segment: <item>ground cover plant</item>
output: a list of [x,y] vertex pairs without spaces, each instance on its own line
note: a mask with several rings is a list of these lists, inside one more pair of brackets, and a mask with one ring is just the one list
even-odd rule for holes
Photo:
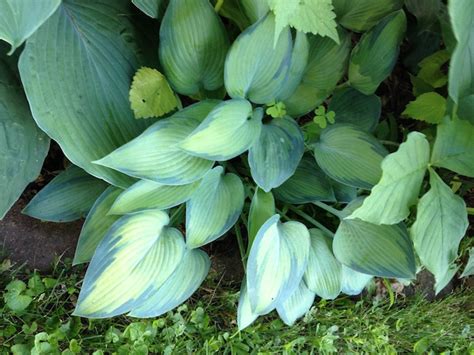
[[[124,1],[52,0],[37,2],[7,0],[0,5],[0,38],[11,44],[10,56],[0,57],[1,187],[0,215],[4,215],[29,182],[37,178],[51,139],[57,142],[71,163],[31,200],[23,213],[45,221],[66,222],[86,216],[73,264],[89,263],[73,314],[89,318],[107,318],[124,314],[140,318],[161,316],[187,300],[199,287],[210,270],[209,245],[221,238],[236,238],[245,270],[237,308],[237,326],[243,330],[259,317],[274,311],[290,326],[310,309],[316,296],[331,301],[341,294],[358,295],[374,277],[392,278],[408,284],[422,268],[434,273],[436,293],[442,290],[461,268],[458,249],[469,225],[465,199],[473,188],[474,164],[474,3],[469,0],[436,1],[366,0],[357,1],[219,0]],[[470,276],[473,262],[470,258],[462,276]]]

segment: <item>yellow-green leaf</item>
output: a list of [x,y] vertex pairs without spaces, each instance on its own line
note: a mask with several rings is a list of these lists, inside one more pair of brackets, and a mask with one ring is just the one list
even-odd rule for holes
[[437,124],[441,122],[445,114],[446,108],[446,99],[442,96],[435,92],[428,92],[430,93],[425,93],[419,96],[413,101],[408,104],[402,114],[409,117],[414,119],[423,121],[434,124]]

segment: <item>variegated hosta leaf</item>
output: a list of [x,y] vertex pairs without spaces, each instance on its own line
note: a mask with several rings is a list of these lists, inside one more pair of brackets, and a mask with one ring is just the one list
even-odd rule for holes
[[247,282],[245,276],[241,283],[240,295],[238,303],[237,316],[237,323],[239,330],[243,330],[251,324],[258,318],[258,314],[254,313],[251,308],[250,302],[247,290]]
[[113,152],[95,163],[113,168],[128,175],[169,185],[184,185],[200,179],[213,166],[214,162],[210,160],[200,158],[190,155],[179,148],[179,144],[199,125],[201,120],[217,105],[217,101],[211,100],[200,102],[174,114],[169,118],[158,121],[133,140]]
[[252,199],[249,212],[248,219],[248,251],[250,251],[251,247],[256,236],[259,230],[264,223],[271,217],[275,214],[275,203],[274,198],[271,192],[267,193],[260,189],[256,187],[255,193]]
[[159,18],[163,10],[163,0],[132,0],[132,3],[144,13],[149,16],[153,18]]
[[85,217],[97,199],[108,186],[106,182],[95,178],[76,166],[71,166],[57,176],[42,189],[28,204],[22,212],[27,215],[44,221],[61,222],[69,222]]
[[188,248],[196,248],[209,243],[221,236],[233,226],[239,217],[243,207],[245,197],[244,188],[242,182],[238,176],[234,174],[224,174],[224,169],[220,166],[213,169],[206,174],[198,187],[186,204],[186,239]]
[[334,257],[332,250],[332,238],[325,235],[318,229],[310,229],[311,248],[309,253],[308,264],[304,275],[304,279],[306,284],[310,290],[323,299],[333,299],[337,297],[341,291],[341,282],[342,272],[341,265],[338,260]]
[[109,211],[116,198],[122,191],[121,189],[111,186],[109,186],[99,197],[94,204],[88,214],[81,231],[74,256],[73,265],[89,262],[91,259],[98,245],[113,224],[118,220],[120,216],[108,215]]
[[144,318],[155,317],[159,316],[173,309],[188,299],[198,288],[207,276],[210,266],[210,260],[207,254],[201,250],[187,250],[178,266],[168,279],[160,286],[156,292],[151,295],[140,305],[132,310],[129,314],[129,316]]
[[418,204],[416,221],[411,228],[410,233],[415,245],[415,249],[420,258],[421,262],[428,270],[434,274],[437,284],[444,279],[446,275],[452,267],[457,257],[458,248],[461,240],[464,236],[469,225],[465,201],[460,197],[454,194],[450,187],[444,183],[434,170],[430,169],[430,189],[420,200]]
[[292,49],[292,40],[289,28],[284,29],[278,38],[278,42],[273,47],[273,39],[275,27],[275,16],[269,12],[266,16],[240,34],[230,48],[225,65],[225,84],[228,94],[233,98],[246,98],[256,104],[267,104],[275,100],[286,83],[291,61]]
[[107,234],[98,246],[87,271],[74,314],[91,318],[99,318],[110,317],[128,312],[145,304],[160,288],[181,264],[185,250],[185,245],[181,233],[176,229],[166,227],[170,219],[165,212],[154,210],[124,216],[115,222]]
[[315,157],[318,164],[331,178],[344,184],[361,188],[369,189],[379,181],[382,173],[381,164],[383,159],[388,153],[382,144],[374,137],[368,133],[361,130],[352,125],[338,124],[334,124],[323,130],[319,140],[314,146]]
[[184,151],[194,156],[206,159],[222,161],[231,159],[239,155],[248,149],[260,135],[263,112],[260,107],[252,111],[252,106],[247,100],[233,99],[221,103],[212,110],[206,118],[179,146]]
[[260,229],[252,246],[247,264],[247,285],[252,312],[261,315],[268,313],[280,303],[292,295],[299,285],[304,273],[308,260],[310,244],[309,233],[306,227],[298,222],[292,222],[281,223],[279,215],[273,215]]
[[293,294],[283,301],[277,306],[277,311],[279,315],[283,322],[289,326],[292,326],[296,320],[306,314],[313,304],[315,297],[315,293],[313,292],[306,286],[304,281],[301,281],[299,287],[295,290]]
[[356,295],[360,294],[374,276],[362,273],[361,273],[350,268],[342,264],[342,269],[341,292],[348,295]]
[[416,203],[424,176],[429,162],[429,144],[424,135],[418,132],[412,132],[408,134],[406,142],[402,143],[397,151],[387,156],[382,163],[382,177],[378,183],[373,188],[370,195],[364,200],[363,205],[353,212],[348,218],[359,218],[368,222],[379,224],[395,224],[406,218],[409,214],[409,207]]
[[339,29],[340,44],[338,44],[331,39],[312,35],[307,35],[310,47],[309,46],[308,62],[302,77],[301,82],[294,93],[288,98],[284,100],[288,115],[294,117],[301,116],[309,112],[319,105],[330,95],[346,72],[351,45],[350,36],[343,30]]
[[310,203],[316,201],[334,201],[335,199],[333,190],[329,179],[316,163],[315,159],[309,155],[305,155],[300,162],[294,174],[285,182],[279,187],[274,190],[275,198],[284,202],[294,204],[301,204]]
[[356,47],[352,50],[349,68],[349,81],[354,88],[367,95],[373,94],[377,89],[380,84],[392,71],[398,57],[400,44],[403,39],[407,24],[405,13],[401,9],[385,17],[374,27],[362,36]]
[[274,188],[278,187],[293,175],[303,155],[304,149],[304,137],[297,123],[290,117],[276,118],[269,123],[262,126],[262,130],[260,136],[250,148],[248,159],[253,179],[263,190],[267,192]]
[[109,214],[118,215],[133,213],[144,210],[153,209],[165,210],[176,206],[187,201],[199,185],[199,181],[184,185],[164,185],[153,181],[141,180],[124,191],[118,196],[110,209]]
[[226,31],[221,21],[208,0],[174,0],[169,3],[162,21],[160,31],[160,44],[159,51],[160,61],[167,77],[175,91],[184,95],[204,95],[208,92],[215,91],[223,86],[223,73],[226,54],[229,47],[229,42]]

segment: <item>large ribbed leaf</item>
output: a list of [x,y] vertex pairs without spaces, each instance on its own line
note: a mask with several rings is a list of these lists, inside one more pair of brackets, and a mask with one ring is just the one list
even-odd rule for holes
[[149,16],[153,18],[157,18],[160,17],[162,11],[163,5],[163,0],[132,0],[132,3],[137,7],[144,13]]
[[185,247],[182,235],[177,229],[164,227],[169,223],[169,216],[165,212],[155,210],[124,216],[115,223],[98,246],[87,271],[79,297],[75,312],[76,315],[92,318],[103,318],[122,314],[141,306],[162,286],[179,265],[185,252]]
[[243,330],[255,321],[259,316],[253,312],[251,308],[250,302],[247,290],[247,282],[245,276],[242,281],[239,298],[238,304],[237,315],[237,323],[239,330]]
[[174,0],[169,3],[162,21],[160,31],[160,40],[159,55],[165,74],[175,91],[184,95],[204,95],[208,92],[221,88],[223,84],[223,77],[224,63],[229,44],[226,31],[221,21],[208,0]]
[[253,179],[263,190],[267,192],[274,188],[279,186],[293,175],[303,155],[304,149],[304,137],[297,123],[290,117],[276,118],[269,123],[262,126],[262,130],[260,136],[255,142],[250,149],[248,159]]
[[217,101],[203,101],[176,113],[169,118],[158,121],[135,139],[95,163],[113,168],[129,175],[169,185],[178,185],[187,184],[200,179],[214,165],[213,161],[199,158],[190,155],[179,148],[179,144],[199,125],[201,120],[215,107]]
[[423,265],[434,274],[437,284],[444,280],[452,268],[457,255],[459,244],[461,240],[464,236],[469,225],[467,214],[466,205],[462,198],[454,194],[450,187],[444,183],[434,170],[430,169],[430,189],[420,200],[418,204],[416,221],[410,229],[410,233],[415,245],[415,249]]
[[125,187],[130,184],[131,179],[115,171],[92,163],[138,135],[149,124],[141,120],[135,120],[129,106],[128,99],[130,80],[138,65],[137,51],[132,27],[128,20],[131,16],[129,11],[130,3],[126,0],[64,0],[58,9],[40,29],[30,38],[20,58],[19,67],[23,84],[36,122],[49,136],[59,143],[63,151],[71,161],[91,174],[116,185]]
[[319,140],[314,146],[315,157],[318,164],[330,177],[337,181],[351,186],[369,189],[378,182],[382,174],[382,170],[380,166],[383,159],[388,153],[384,146],[380,143],[371,135],[352,125],[342,124],[334,124],[323,130]]
[[242,182],[238,176],[234,174],[224,174],[224,169],[219,166],[206,173],[201,183],[186,204],[186,239],[188,248],[196,248],[211,242],[221,236],[233,226],[239,217],[243,207],[245,197],[244,188]]
[[39,130],[31,116],[25,96],[18,80],[10,70],[6,62],[0,59],[0,191],[2,191],[0,201],[0,221],[12,205],[20,196],[26,186],[38,176],[49,146],[49,138]]
[[118,220],[119,216],[109,215],[109,211],[113,203],[122,190],[113,186],[109,186],[99,197],[94,204],[88,214],[81,231],[74,256],[73,265],[88,262],[90,261],[98,245],[113,224]]
[[382,177],[378,184],[374,186],[369,197],[364,200],[363,205],[353,212],[348,218],[358,218],[372,223],[381,224],[394,224],[399,222],[406,218],[409,214],[409,207],[416,204],[420,189],[429,161],[429,144],[424,135],[418,132],[412,132],[408,134],[407,142],[402,143],[397,151],[387,156],[382,163]]
[[233,43],[229,51],[225,65],[225,84],[228,94],[233,98],[247,98],[254,103],[267,104],[275,100],[280,92],[284,87],[291,61],[292,47],[292,40],[289,28],[283,29],[274,48],[273,39],[275,27],[275,19],[273,14],[269,14],[241,33]]
[[206,118],[179,146],[184,151],[194,156],[206,159],[223,161],[228,160],[239,155],[248,149],[260,135],[263,112],[260,107],[252,111],[252,106],[247,100],[233,99],[221,103],[212,110]]
[[107,187],[107,183],[101,180],[95,178],[76,166],[71,166],[57,176],[37,194],[29,203],[22,212],[27,215],[44,221],[61,222],[67,222],[76,220],[87,215],[87,214],[97,199]]
[[352,86],[363,93],[367,95],[373,94],[381,83],[391,72],[396,62],[398,56],[400,44],[404,36],[406,28],[406,17],[402,9],[385,17],[374,27],[369,31],[363,35],[351,54],[349,69],[349,80]]
[[267,193],[257,187],[251,202],[248,218],[248,251],[249,251],[258,232],[261,227],[269,218],[275,214],[275,203],[274,198],[271,192]]
[[299,287],[295,290],[293,294],[283,301],[277,306],[277,311],[279,315],[283,322],[289,326],[292,326],[298,318],[302,317],[310,309],[313,304],[315,297],[315,293],[308,289],[303,280],[301,281]]
[[259,314],[266,314],[276,307],[279,303],[291,296],[298,287],[302,279],[307,263],[310,245],[309,233],[306,227],[298,222],[291,222],[281,223],[278,215],[273,215],[260,229],[252,246],[247,265],[247,285],[252,312]]
[[360,294],[374,276],[362,273],[361,273],[350,268],[342,264],[342,271],[341,292],[350,295],[356,295]]
[[0,3],[0,39],[5,41],[11,44],[11,48],[10,55],[17,48],[41,26],[54,12],[60,4],[61,0],[2,0]]

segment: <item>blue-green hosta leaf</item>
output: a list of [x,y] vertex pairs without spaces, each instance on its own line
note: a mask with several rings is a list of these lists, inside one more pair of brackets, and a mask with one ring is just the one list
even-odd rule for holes
[[361,273],[350,268],[342,264],[342,269],[341,292],[348,295],[356,295],[360,294],[374,276],[362,273]]
[[216,90],[223,86],[223,73],[226,54],[229,47],[229,41],[224,26],[208,0],[174,0],[169,3],[162,21],[160,31],[160,39],[159,56],[165,74],[174,90],[183,95],[197,95]]
[[141,305],[133,309],[128,315],[142,318],[157,317],[171,310],[188,299],[199,287],[209,272],[210,264],[210,260],[207,254],[201,250],[187,250],[177,268],[166,281],[166,282]]
[[253,179],[263,190],[267,192],[274,188],[278,187],[293,175],[303,155],[304,149],[304,137],[297,123],[290,117],[276,118],[269,123],[262,126],[262,130],[260,136],[250,148],[248,159]]
[[247,98],[254,103],[261,104],[267,104],[275,100],[286,83],[291,62],[292,48],[292,40],[289,28],[284,29],[278,38],[277,45],[273,47],[273,40],[275,25],[275,17],[270,13],[240,34],[230,48],[225,65],[225,84],[228,94],[233,98]]
[[162,12],[163,4],[163,0],[132,0],[132,3],[144,13],[149,16],[153,18],[159,18]]
[[251,246],[259,230],[264,223],[271,217],[275,214],[275,201],[273,196],[271,192],[265,192],[257,187],[251,202],[248,218],[248,249],[250,252]]
[[357,188],[340,183],[334,180],[331,180],[331,184],[333,189],[336,201],[342,203],[348,203],[352,201],[357,198]]
[[309,112],[319,105],[330,95],[346,72],[351,45],[350,37],[344,30],[339,30],[340,45],[330,39],[312,35],[307,35],[310,47],[309,46],[308,62],[299,85],[294,93],[284,101],[288,115],[294,117],[303,115]]
[[391,72],[397,60],[399,52],[399,47],[404,35],[406,28],[406,16],[402,9],[385,17],[374,27],[362,36],[356,47],[352,50],[349,68],[349,81],[354,88],[367,95],[373,94],[376,90],[382,81],[386,79]]
[[336,257],[341,263],[352,269],[363,273],[382,277],[401,278],[412,279],[415,275],[416,269],[415,258],[412,244],[404,224],[390,225],[376,225],[357,219],[343,219],[340,224],[336,232],[333,243],[333,250]]
[[434,170],[430,169],[430,189],[420,200],[417,207],[417,217],[415,222],[411,228],[410,233],[415,245],[415,249],[420,258],[421,262],[428,270],[434,274],[437,283],[444,279],[446,274],[450,271],[457,257],[458,248],[461,240],[464,236],[469,225],[465,201],[460,197],[454,194],[450,187],[444,183]]
[[293,294],[283,301],[277,306],[277,311],[279,315],[283,322],[289,326],[292,326],[296,320],[306,314],[313,304],[315,297],[315,293],[313,292],[306,286],[304,281],[301,281],[299,287],[295,290]]
[[349,87],[336,92],[333,96],[328,107],[328,111],[334,111],[336,115],[335,119],[337,123],[347,123],[352,124],[365,131],[372,132],[378,123],[381,113],[381,109],[382,105],[379,97],[375,95],[365,95],[353,88]]
[[76,166],[71,166],[57,176],[40,191],[28,204],[22,212],[27,215],[44,221],[61,222],[67,222],[79,219],[87,214],[97,199],[108,186],[104,181],[95,178]]
[[369,189],[379,181],[382,173],[381,164],[383,159],[388,153],[384,147],[378,140],[368,133],[352,125],[342,124],[334,124],[323,130],[319,140],[314,146],[315,157],[318,164],[331,178],[344,184],[361,188]]
[[437,133],[431,158],[432,165],[449,169],[464,176],[474,177],[474,124],[464,120],[446,118],[437,128]]
[[471,247],[469,250],[469,258],[467,263],[460,277],[462,278],[464,277],[468,277],[474,275],[474,247]]
[[402,143],[397,151],[387,156],[382,163],[382,177],[378,183],[373,188],[370,195],[365,199],[361,207],[355,210],[348,218],[359,218],[365,221],[377,224],[395,224],[406,218],[409,214],[409,207],[416,204],[421,186],[429,161],[429,144],[424,135],[418,132],[412,132],[408,134],[406,142]]
[[221,103],[212,110],[206,118],[179,146],[184,151],[194,156],[206,159],[217,160],[221,161],[230,159],[239,155],[248,149],[260,135],[263,112],[260,107],[252,111],[252,106],[248,101],[239,99],[233,99]]
[[221,236],[233,226],[239,217],[243,207],[245,197],[244,188],[242,182],[238,176],[234,174],[224,174],[224,169],[219,166],[213,169],[206,174],[198,187],[186,204],[186,239],[188,248],[196,248],[211,242]]
[[156,182],[145,180],[141,180],[122,192],[116,199],[110,209],[109,214],[119,215],[138,212],[143,210],[154,209],[165,210],[176,206],[187,201],[199,185],[199,181],[184,185],[165,185]]
[[0,200],[0,221],[19,197],[28,184],[38,176],[49,147],[49,139],[36,125],[29,110],[28,105],[19,81],[4,60],[0,59],[0,189],[2,196]]
[[284,202],[294,204],[301,204],[310,203],[316,201],[334,201],[335,199],[334,192],[329,179],[319,167],[313,157],[309,155],[305,155],[300,162],[293,176],[291,177],[279,187],[274,190],[275,198]]
[[90,210],[81,231],[74,256],[73,265],[89,262],[91,259],[98,245],[113,224],[118,220],[120,216],[108,215],[109,211],[116,198],[122,191],[121,189],[111,186],[109,186],[98,198]]
[[332,238],[325,235],[318,229],[310,229],[311,248],[309,254],[308,262],[303,279],[310,290],[323,299],[334,299],[341,293],[341,284],[342,270],[340,262],[335,258],[332,249]]
[[309,233],[306,227],[298,222],[292,222],[281,223],[279,215],[273,215],[259,230],[251,249],[247,264],[247,285],[252,312],[261,315],[268,313],[282,301],[288,298],[298,287],[302,279],[308,260],[310,244]]
[[57,11],[30,38],[20,58],[19,66],[21,77],[33,115],[39,127],[58,143],[69,160],[89,173],[120,187],[128,187],[132,180],[116,171],[92,163],[140,134],[150,124],[143,120],[135,120],[127,99],[131,78],[139,65],[134,29],[128,19],[133,17],[130,12],[130,3],[126,0],[63,0]]
[[239,0],[244,11],[251,22],[251,23],[255,23],[256,22],[267,14],[269,10],[269,7],[267,1],[244,0]]
[[190,155],[179,148],[179,144],[199,125],[201,120],[216,106],[217,101],[202,101],[174,114],[169,118],[158,121],[133,140],[113,152],[95,163],[107,166],[132,176],[169,185],[181,185],[190,183],[200,179],[214,164],[212,160],[203,159]]
[[246,277],[244,277],[241,286],[237,312],[237,323],[239,330],[243,330],[255,321],[259,316],[253,312],[251,308],[250,302],[247,290],[247,284]]
[[99,318],[110,317],[128,312],[141,306],[163,285],[181,263],[185,252],[185,245],[181,233],[175,229],[166,227],[170,219],[165,212],[154,210],[124,216],[115,222],[107,234],[97,247],[86,274],[74,314],[91,318]]
[[29,37],[53,14],[60,4],[61,0],[44,0],[40,1],[34,0],[4,0],[0,2],[0,39],[8,42],[11,46],[10,54],[14,52],[16,48],[20,47],[23,42]]

